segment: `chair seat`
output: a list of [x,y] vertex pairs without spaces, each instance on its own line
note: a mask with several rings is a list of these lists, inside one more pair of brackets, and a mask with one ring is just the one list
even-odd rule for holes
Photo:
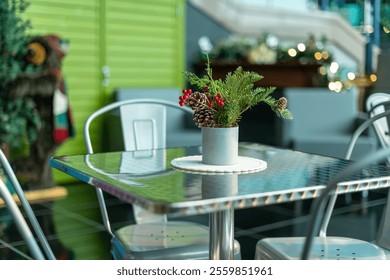
[[[317,260],[344,260],[373,259],[377,260],[379,259],[386,260],[386,254],[390,253],[372,243],[356,239],[344,237],[315,237],[313,240],[313,244],[310,255],[310,259]],[[282,237],[278,238],[265,238],[257,242],[256,248],[255,259],[286,259],[295,260],[300,259],[305,239],[304,237]]]
[[208,228],[202,225],[189,222],[182,222],[178,221],[177,222],[138,224],[126,226],[117,231],[118,238],[125,242],[127,248],[132,251],[139,252],[162,249],[163,248],[170,248],[183,246],[187,244],[208,244],[209,236],[209,232]]
[[[112,253],[115,259],[139,259],[137,260],[148,259],[209,259],[209,231],[208,227],[196,223],[184,221],[171,221],[167,223],[134,224],[126,226],[116,231],[116,236],[112,242],[113,246]],[[234,249],[234,259],[241,259],[239,243],[235,240]]]

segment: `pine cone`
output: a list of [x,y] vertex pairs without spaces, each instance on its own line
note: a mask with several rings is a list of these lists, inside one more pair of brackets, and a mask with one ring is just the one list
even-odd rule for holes
[[284,97],[282,97],[278,99],[275,106],[278,111],[282,111],[286,109],[287,108],[287,104],[288,102],[286,98]]
[[193,119],[195,123],[198,127],[212,127],[214,124],[214,116],[212,111],[208,108],[202,108],[200,109],[195,111],[194,114]]
[[198,110],[202,108],[207,104],[208,100],[206,94],[196,91],[189,96],[185,104],[194,110]]

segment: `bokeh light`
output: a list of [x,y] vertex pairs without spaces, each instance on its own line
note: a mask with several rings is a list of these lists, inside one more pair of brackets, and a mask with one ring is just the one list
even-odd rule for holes
[[297,45],[297,49],[301,52],[304,52],[306,49],[306,47],[304,43],[300,43]]
[[321,60],[322,58],[322,53],[320,52],[315,52],[314,56],[316,60]]
[[333,73],[337,73],[337,72],[339,68],[339,64],[336,62],[332,62],[329,68],[330,72]]
[[297,51],[293,48],[291,48],[288,50],[288,54],[292,57],[295,57],[297,55]]
[[348,71],[347,76],[349,80],[354,80],[356,77],[355,73],[351,72],[349,72]]

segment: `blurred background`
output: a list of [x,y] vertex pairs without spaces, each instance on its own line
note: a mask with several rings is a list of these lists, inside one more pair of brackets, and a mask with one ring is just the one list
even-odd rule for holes
[[[341,94],[352,89],[358,93],[357,110],[364,112],[364,101],[371,93],[381,91],[390,92],[390,81],[387,70],[390,63],[390,0],[384,0],[207,0],[37,0],[33,1],[20,1],[26,6],[17,13],[29,25],[23,31],[29,36],[41,36],[54,33],[67,43],[66,57],[62,59],[62,77],[66,81],[67,97],[72,110],[74,132],[66,141],[56,148],[55,155],[85,153],[82,134],[83,123],[90,114],[105,104],[118,99],[117,91],[124,88],[161,89],[181,89],[185,87],[183,71],[202,73],[205,62],[209,56],[215,77],[221,77],[241,64],[245,69],[259,72],[264,77],[259,85],[276,88],[276,95],[283,95],[291,88],[320,89]],[[75,188],[68,187],[70,200],[59,201],[54,207],[59,211],[54,218],[57,227],[63,228],[65,243],[75,251],[78,258],[104,258],[110,242],[104,241],[107,247],[85,253],[78,244],[86,244],[85,240],[91,240],[90,231],[98,234],[97,241],[103,235],[95,202],[93,188],[86,186],[79,195]],[[249,111],[240,129],[240,140],[257,142],[273,145],[282,145],[280,124],[271,112],[260,110],[260,112]],[[79,183],[74,179],[59,172],[54,172],[54,179],[57,184],[68,186]],[[7,26],[1,18],[0,27],[1,40],[7,40]],[[96,129],[95,133],[101,135],[101,148],[105,146],[103,126]],[[74,233],[74,229],[79,229],[85,227],[85,239],[80,239],[81,234]],[[77,204],[82,198],[86,199],[85,204]],[[84,220],[85,215],[92,220]],[[303,102],[301,106],[309,106]],[[113,205],[119,204],[114,200]]]

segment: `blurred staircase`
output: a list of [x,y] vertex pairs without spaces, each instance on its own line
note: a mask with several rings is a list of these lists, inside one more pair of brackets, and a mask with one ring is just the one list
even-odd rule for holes
[[[284,9],[267,5],[254,5],[247,1],[225,0],[189,0],[189,3],[223,26],[233,34],[247,36],[258,36],[264,33],[272,33],[282,40],[293,41],[306,40],[309,36],[314,34],[318,38],[325,36],[328,40],[329,45],[339,50],[359,67],[357,70],[363,71],[365,63],[366,43],[366,38],[338,13],[315,9],[311,10]],[[374,54],[373,61],[375,66],[379,53],[379,49],[374,49]]]

